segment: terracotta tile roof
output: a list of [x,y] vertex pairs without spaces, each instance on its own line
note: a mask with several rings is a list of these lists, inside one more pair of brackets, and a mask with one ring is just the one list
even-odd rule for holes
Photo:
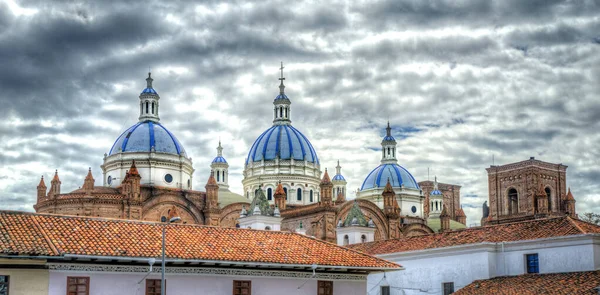
[[[161,253],[161,232],[163,224],[139,221],[52,215],[10,211],[0,211],[0,254],[61,256],[66,254],[100,256],[145,257],[159,257]],[[399,268],[399,265],[360,252],[306,236],[288,232],[214,227],[206,226],[173,224],[166,226],[166,255],[171,259],[288,264],[342,266],[350,268],[369,268],[374,269]]]
[[587,294],[591,295],[599,292],[593,289],[600,286],[600,271],[590,271],[586,272],[578,272],[545,274],[528,274],[516,276],[510,276],[498,277],[486,280],[477,280],[452,294],[459,295],[505,295],[562,294],[566,295]]
[[487,242],[495,243],[546,238],[593,233],[600,233],[600,226],[585,222],[569,217],[559,217],[555,218],[543,219],[497,225],[470,228],[441,233],[371,242],[367,243],[350,245],[350,248],[373,255],[429,249]]

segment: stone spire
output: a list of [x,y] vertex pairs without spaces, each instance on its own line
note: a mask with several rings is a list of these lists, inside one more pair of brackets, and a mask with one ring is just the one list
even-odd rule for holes
[[147,86],[142,92],[139,97],[140,101],[140,114],[139,118],[140,122],[150,121],[155,122],[159,122],[159,102],[160,98],[157,92],[153,88],[153,79],[150,72],[148,74],[148,78],[146,78]]
[[341,168],[339,160],[337,160],[336,173],[336,175],[341,175]]
[[83,188],[85,191],[89,193],[90,192],[94,189],[95,180],[92,175],[91,170],[91,166],[88,171],[88,173],[84,181]]
[[321,194],[321,203],[324,204],[332,204],[333,198],[332,193],[333,185],[328,174],[327,169],[325,169],[325,172],[320,184]]
[[60,195],[60,190],[61,182],[59,178],[57,170],[56,169],[55,174],[51,182],[51,186],[48,195],[50,198],[54,198],[59,195]]
[[462,207],[462,205],[456,212],[456,221],[465,225],[466,225],[466,215]]
[[38,200],[39,200],[46,197],[46,190],[47,188],[45,184],[44,178],[42,175],[40,182],[37,187],[37,196]]
[[388,178],[387,182],[382,194],[383,195],[384,207],[384,213],[391,219],[398,218],[400,213],[400,207],[399,209],[398,203],[395,197],[395,193],[391,184],[389,178]]
[[451,217],[447,211],[447,208],[444,206],[439,217],[441,222],[441,226],[440,231],[442,232],[449,231],[450,229],[450,219]]
[[273,212],[261,186],[255,191],[255,195],[250,205],[248,212],[248,216],[256,215],[271,216],[273,215]]
[[219,187],[214,176],[214,171],[211,171],[209,178],[205,186],[206,194],[206,198],[205,205],[203,211],[205,218],[205,225],[216,226],[220,226],[220,220],[221,210],[218,203],[218,193]]
[[576,201],[571,192],[570,188],[569,186],[567,195],[566,195],[564,203],[565,203],[565,213],[571,217],[575,218],[577,217],[575,205]]
[[280,181],[279,182],[274,194],[275,204],[280,210],[285,210],[286,208],[286,194]]

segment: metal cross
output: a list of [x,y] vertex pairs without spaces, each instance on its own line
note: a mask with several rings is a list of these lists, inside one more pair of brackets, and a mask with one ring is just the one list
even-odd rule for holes
[[281,65],[280,69],[281,73],[281,78],[278,79],[280,80],[285,80],[285,78],[283,76],[283,71],[284,67],[282,62],[281,61]]

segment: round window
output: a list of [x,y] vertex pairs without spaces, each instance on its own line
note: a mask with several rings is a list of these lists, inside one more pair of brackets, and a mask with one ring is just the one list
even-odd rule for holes
[[164,176],[164,180],[168,183],[171,183],[173,180],[173,176],[171,174],[167,174]]
[[108,185],[110,186],[112,183],[112,179],[113,181],[112,176],[108,176],[107,181]]
[[413,212],[411,213],[416,213],[417,211],[417,210],[416,206],[412,206],[411,211]]

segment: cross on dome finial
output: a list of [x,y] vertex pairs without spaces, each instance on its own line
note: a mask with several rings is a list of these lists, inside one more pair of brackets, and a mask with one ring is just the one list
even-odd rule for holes
[[147,83],[147,88],[152,88],[152,84],[153,80],[151,77],[151,72],[148,72],[148,78],[146,79]]
[[280,89],[280,93],[283,94],[284,94],[284,90],[285,86],[283,83],[283,80],[285,80],[283,73],[284,65],[283,67],[283,62],[281,62],[281,68],[280,66],[281,75],[279,79],[281,82],[279,87]]
[[219,144],[217,148],[219,158],[220,157],[222,156],[222,151],[223,149],[221,145],[221,141],[219,139]]
[[387,123],[386,132],[387,136],[391,136],[391,129],[389,119]]

